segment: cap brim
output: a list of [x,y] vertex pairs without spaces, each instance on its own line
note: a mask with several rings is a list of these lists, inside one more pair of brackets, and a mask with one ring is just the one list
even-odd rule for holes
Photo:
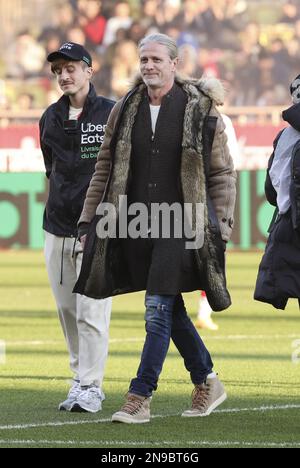
[[74,61],[81,61],[81,59],[75,58],[70,54],[68,54],[61,52],[53,52],[49,54],[47,58],[47,61],[51,63],[52,62],[59,59],[68,59]]

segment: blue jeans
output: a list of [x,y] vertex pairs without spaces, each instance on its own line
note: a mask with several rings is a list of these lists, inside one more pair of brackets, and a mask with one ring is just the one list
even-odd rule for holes
[[157,388],[158,381],[168,350],[171,338],[183,358],[186,369],[190,372],[191,380],[195,385],[203,383],[206,379],[207,375],[212,372],[213,364],[210,355],[193,324],[187,314],[182,295],[174,296],[163,296],[146,294],[146,298],[145,302],[146,310],[145,318],[146,322],[146,338],[142,354],[141,361],[136,378],[131,381],[129,392],[143,396],[150,397]]

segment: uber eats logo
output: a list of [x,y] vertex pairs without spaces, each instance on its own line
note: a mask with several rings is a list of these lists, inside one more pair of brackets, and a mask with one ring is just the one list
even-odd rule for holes
[[21,247],[41,248],[43,245],[42,221],[44,208],[47,197],[47,184],[44,174],[38,173],[2,173],[0,176],[0,248]]
[[81,144],[93,144],[99,143],[101,144],[103,142],[106,125],[95,125],[91,123],[86,124],[82,123],[81,128]]
[[102,125],[100,124],[96,125],[91,123],[81,123],[81,159],[96,159],[102,143],[103,143],[106,125]]

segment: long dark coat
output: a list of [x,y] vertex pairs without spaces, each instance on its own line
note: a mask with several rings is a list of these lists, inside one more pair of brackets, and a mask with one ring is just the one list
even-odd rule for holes
[[[226,143],[222,119],[213,106],[214,101],[205,91],[204,82],[178,82],[187,96],[187,102],[185,110],[181,151],[181,163],[179,177],[183,202],[193,204],[204,203],[204,219],[197,225],[202,225],[204,230],[204,245],[201,249],[193,251],[197,281],[193,289],[204,289],[213,310],[223,310],[230,306],[231,300],[226,284],[223,240],[227,240],[232,230],[236,177]],[[140,83],[118,106],[118,111],[108,124],[107,137],[109,144],[104,142],[93,179],[88,192],[81,222],[90,222],[97,204],[105,201],[114,205],[118,214],[119,196],[128,193],[132,152],[132,131],[141,101],[144,95],[145,87],[144,83]],[[122,244],[119,239],[99,239],[95,233],[100,218],[96,214],[90,225],[81,274],[74,291],[95,298],[103,298],[148,288],[146,284],[136,286],[129,273],[122,249]],[[98,186],[106,179],[104,192],[99,195]],[[222,129],[218,131],[218,138],[214,138],[219,121]],[[194,216],[192,228],[196,228],[196,220]],[[211,162],[212,147],[214,147],[214,157]],[[221,220],[217,216],[216,211],[221,214]],[[163,258],[160,267],[164,268]],[[214,204],[210,197],[213,193]],[[104,171],[108,176],[103,176]]]

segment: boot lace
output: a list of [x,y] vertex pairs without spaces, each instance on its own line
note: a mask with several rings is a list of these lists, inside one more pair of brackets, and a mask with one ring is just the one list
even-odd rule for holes
[[194,389],[192,395],[192,409],[196,409],[205,408],[207,404],[209,396],[209,385],[207,384],[203,384],[201,385],[197,385]]
[[125,412],[131,415],[137,414],[140,410],[146,398],[142,399],[142,400],[133,395],[127,395],[127,400],[121,410],[123,412]]

